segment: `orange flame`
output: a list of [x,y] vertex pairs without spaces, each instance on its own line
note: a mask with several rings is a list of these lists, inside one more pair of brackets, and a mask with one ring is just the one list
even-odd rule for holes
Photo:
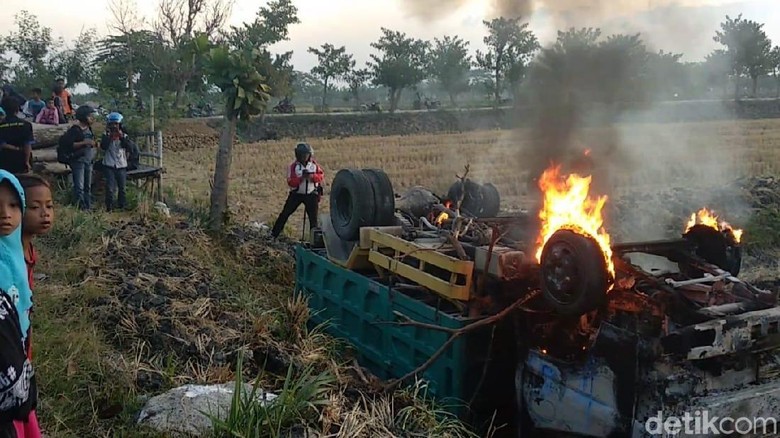
[[553,166],[545,171],[540,178],[539,186],[544,196],[543,206],[539,214],[542,227],[537,243],[536,257],[537,261],[541,261],[541,256],[544,245],[555,232],[561,229],[567,229],[594,238],[599,245],[604,256],[609,273],[614,277],[615,273],[610,244],[610,237],[603,227],[603,217],[602,210],[607,200],[606,195],[594,199],[589,196],[589,190],[592,178],[573,174],[564,177],[560,175],[560,166]]
[[738,244],[741,240],[743,230],[735,228],[725,221],[719,219],[717,215],[712,211],[702,207],[697,213],[692,213],[684,231],[687,232],[695,225],[699,224],[716,229],[722,232],[726,232],[730,231]]
[[[445,212],[441,212],[436,218],[434,223],[438,226],[439,226],[445,221],[449,218],[449,214]],[[453,202],[449,201],[445,201],[443,205],[447,208],[451,208]]]

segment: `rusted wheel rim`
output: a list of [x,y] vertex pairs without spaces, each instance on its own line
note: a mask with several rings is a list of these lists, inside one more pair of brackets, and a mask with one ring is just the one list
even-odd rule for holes
[[579,273],[577,257],[575,250],[569,243],[560,241],[544,249],[546,253],[543,259],[542,271],[546,289],[553,298],[563,304],[568,304],[573,302],[577,296],[577,291],[575,287],[579,279]]

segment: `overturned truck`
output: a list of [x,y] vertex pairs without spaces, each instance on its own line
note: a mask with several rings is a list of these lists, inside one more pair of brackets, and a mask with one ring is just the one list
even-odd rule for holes
[[399,196],[382,170],[342,169],[335,177],[330,195],[331,207],[312,243],[297,247],[297,288],[308,295],[317,321],[330,321],[333,333],[352,342],[362,363],[380,377],[399,383],[418,377],[429,380],[437,397],[460,400],[457,412],[477,426],[508,424],[495,435],[528,436],[537,430],[586,436],[708,436],[736,432],[744,436],[780,433],[774,419],[780,416],[780,309],[776,292],[759,289],[738,278],[742,260],[739,231],[711,221],[688,224],[677,240],[611,243],[576,226],[557,226],[539,243],[540,231],[547,225],[538,213],[499,214],[500,196],[494,186],[460,178],[442,198],[418,186]]

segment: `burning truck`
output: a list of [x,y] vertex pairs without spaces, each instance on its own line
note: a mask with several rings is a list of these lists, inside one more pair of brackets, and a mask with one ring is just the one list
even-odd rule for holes
[[[487,391],[488,408],[512,425],[510,436],[530,436],[536,430],[595,437],[704,436],[733,432],[746,436],[780,433],[775,421],[780,415],[780,308],[776,291],[762,290],[740,279],[742,233],[705,208],[692,213],[677,239],[643,242],[613,242],[604,224],[603,210],[608,198],[590,194],[590,177],[562,173],[560,167],[549,167],[538,180],[543,199],[537,212],[500,215],[500,195],[492,184],[478,184],[463,175],[442,198],[419,186],[397,196],[387,175],[377,169],[343,169],[335,176],[330,193],[331,208],[311,246],[297,248],[298,288],[313,297],[312,306],[331,317],[335,334],[353,341],[372,370],[396,383],[419,376],[455,382],[480,374],[471,402]],[[463,360],[480,362],[452,378],[454,367],[432,374],[437,361],[453,360],[455,340],[492,326],[510,334],[489,337],[482,355],[463,355]],[[435,345],[408,347],[426,331],[442,332]],[[397,309],[404,299],[421,303],[428,307]],[[460,318],[469,323],[442,329],[448,318]]]

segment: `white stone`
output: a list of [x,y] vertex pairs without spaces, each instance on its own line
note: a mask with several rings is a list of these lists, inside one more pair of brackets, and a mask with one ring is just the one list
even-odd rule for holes
[[158,201],[154,205],[155,210],[157,211],[165,217],[168,218],[172,215],[170,215],[170,210],[166,204]]
[[[229,412],[235,386],[234,381],[225,384],[215,385],[184,385],[149,399],[139,414],[137,424],[150,427],[160,432],[190,436],[205,436],[212,430],[212,422],[209,414],[224,421]],[[259,403],[266,403],[275,399],[276,395],[264,392],[258,388],[256,395]],[[252,386],[248,384],[243,384],[245,394],[249,395],[252,391]]]

